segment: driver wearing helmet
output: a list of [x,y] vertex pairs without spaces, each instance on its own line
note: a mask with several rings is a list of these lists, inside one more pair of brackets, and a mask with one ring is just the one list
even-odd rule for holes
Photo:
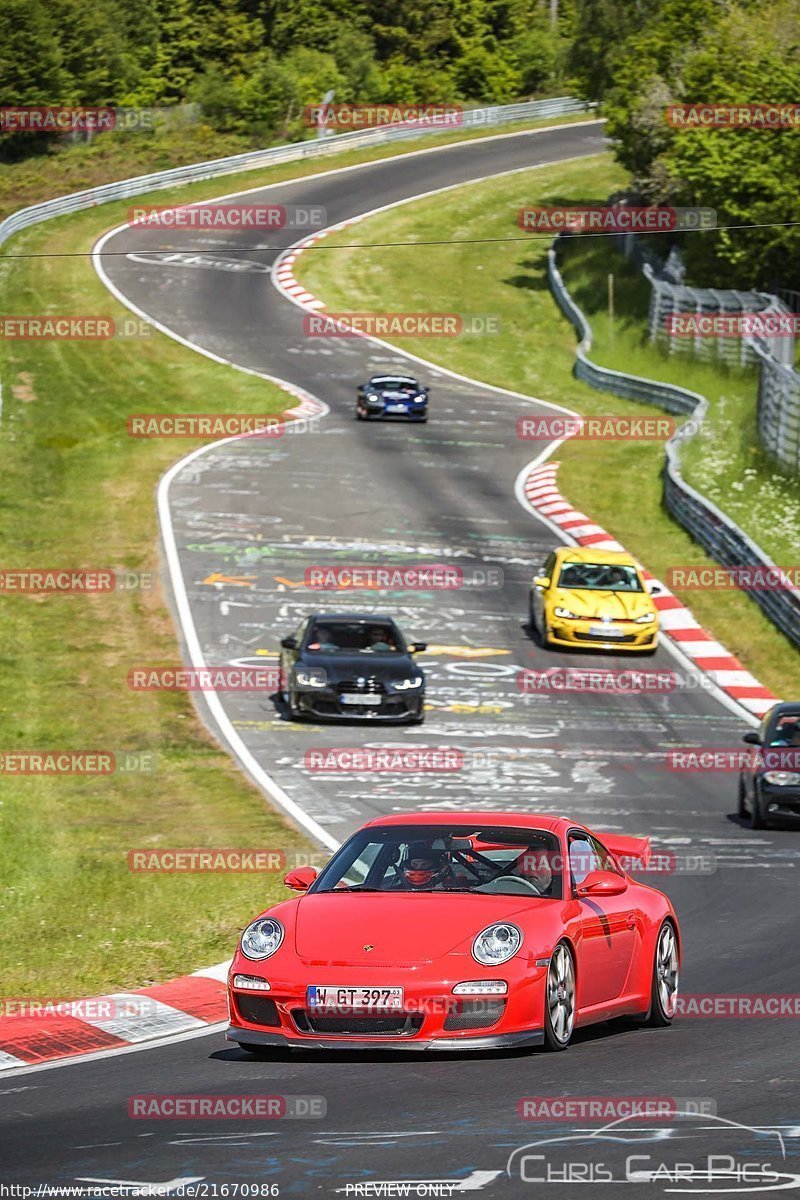
[[409,845],[407,856],[400,867],[398,887],[402,890],[413,891],[427,891],[443,888],[450,872],[448,857],[443,850],[434,850],[427,842]]
[[553,882],[553,869],[548,852],[542,847],[529,847],[517,861],[515,873],[533,885],[539,895],[544,896],[550,895]]

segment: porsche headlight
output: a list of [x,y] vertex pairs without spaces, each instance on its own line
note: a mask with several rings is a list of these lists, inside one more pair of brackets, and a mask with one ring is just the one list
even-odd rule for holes
[[322,688],[327,685],[327,676],[324,670],[320,668],[309,668],[301,667],[295,670],[295,680],[299,685],[309,687]]
[[790,786],[800,784],[800,773],[788,771],[768,771],[763,774],[763,779],[770,784],[781,786]]
[[396,690],[401,691],[415,689],[419,689],[422,685],[424,681],[423,677],[419,676],[393,681],[391,686]]
[[518,951],[522,943],[522,933],[515,925],[507,923],[496,923],[486,928],[476,937],[472,947],[472,955],[479,963],[489,966],[505,963]]
[[368,394],[367,399],[368,403],[376,403],[380,402],[380,397],[375,394]]
[[577,619],[577,615],[567,608],[556,606],[554,609],[554,613],[558,618],[573,619]]
[[636,618],[634,623],[644,624],[651,623],[656,619],[655,614],[651,613],[646,613]]
[[241,949],[245,957],[254,960],[263,960],[274,954],[281,944],[284,936],[284,929],[281,923],[274,918],[262,917],[251,923],[244,931],[241,937]]

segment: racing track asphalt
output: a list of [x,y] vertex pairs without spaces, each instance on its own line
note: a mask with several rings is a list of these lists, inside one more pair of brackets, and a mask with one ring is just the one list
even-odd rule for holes
[[[338,840],[373,814],[406,809],[455,811],[464,806],[566,813],[599,829],[651,834],[656,846],[717,855],[717,871],[706,875],[676,874],[659,881],[676,904],[684,936],[684,993],[791,993],[797,990],[795,907],[796,835],[786,829],[754,833],[735,821],[735,776],[665,772],[663,751],[682,746],[737,746],[746,723],[701,690],[635,697],[519,695],[517,670],[573,663],[625,668],[630,658],[545,654],[525,630],[527,581],[555,537],[516,502],[513,481],[536,449],[515,439],[515,419],[536,406],[410,363],[432,387],[431,419],[425,427],[354,422],[354,385],[373,371],[410,365],[401,355],[365,341],[309,339],[303,333],[303,314],[277,293],[266,269],[278,255],[274,248],[236,256],[241,247],[264,244],[264,235],[171,233],[125,229],[105,241],[102,267],[117,292],[174,333],[234,363],[287,380],[322,399],[331,410],[314,428],[266,441],[231,442],[212,448],[176,474],[169,496],[181,566],[205,660],[263,665],[309,607],[370,607],[368,598],[311,597],[296,585],[307,566],[335,562],[433,562],[454,551],[461,568],[500,566],[506,586],[386,596],[375,608],[396,613],[412,638],[429,641],[435,652],[424,657],[431,706],[425,726],[405,730],[291,725],[273,701],[245,695],[223,695],[226,712],[248,748],[290,798]],[[6,1076],[0,1085],[3,1175],[11,1183],[72,1183],[81,1178],[162,1182],[193,1176],[212,1183],[276,1182],[282,1195],[328,1194],[363,1180],[466,1179],[495,1195],[530,1195],[531,1187],[502,1175],[510,1151],[547,1131],[516,1116],[520,1096],[648,1095],[709,1098],[721,1117],[755,1126],[797,1126],[796,1026],[786,1020],[683,1020],[664,1031],[594,1027],[578,1034],[567,1054],[516,1053],[472,1056],[316,1054],[255,1063],[217,1033],[94,1061]],[[599,152],[604,145],[599,123],[462,144],[266,189],[264,201],[324,205],[330,224],[400,199],[492,174]],[[136,1122],[125,1115],[128,1096],[161,1092],[321,1095],[328,1112],[324,1121],[282,1120],[266,1130],[252,1122]],[[303,766],[309,747],[395,744],[495,752],[456,776],[320,777]],[[216,265],[140,260],[144,250],[207,255]],[[202,583],[214,574],[249,577],[247,588]],[[663,649],[641,665],[676,668]],[[269,236],[270,246],[287,246],[297,234]],[[493,651],[484,658],[464,657],[464,648]],[[598,1186],[584,1185],[579,1195],[608,1195]],[[432,255],[423,252],[419,269],[432,269]],[[609,1158],[595,1146],[589,1158]]]

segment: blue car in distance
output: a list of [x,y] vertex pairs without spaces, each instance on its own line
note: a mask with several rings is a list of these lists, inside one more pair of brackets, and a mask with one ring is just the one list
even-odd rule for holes
[[428,389],[411,376],[391,375],[375,375],[365,383],[359,386],[356,404],[356,420],[368,420],[374,418],[401,418],[421,422],[427,421],[428,411]]

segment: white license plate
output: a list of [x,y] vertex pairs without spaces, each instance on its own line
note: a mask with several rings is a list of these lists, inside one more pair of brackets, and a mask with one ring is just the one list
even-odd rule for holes
[[340,698],[342,704],[348,705],[367,706],[380,706],[381,702],[381,695],[365,694],[342,694]]
[[307,986],[307,1005],[309,1009],[327,1008],[371,1010],[402,1010],[404,989],[400,987],[358,987],[328,985],[324,986]]
[[407,409],[405,405],[401,404],[387,404],[385,407],[385,412],[390,413],[406,413]]
[[605,638],[606,639],[611,639],[625,636],[625,632],[610,625],[601,625],[599,626],[590,626],[589,631],[591,635]]

